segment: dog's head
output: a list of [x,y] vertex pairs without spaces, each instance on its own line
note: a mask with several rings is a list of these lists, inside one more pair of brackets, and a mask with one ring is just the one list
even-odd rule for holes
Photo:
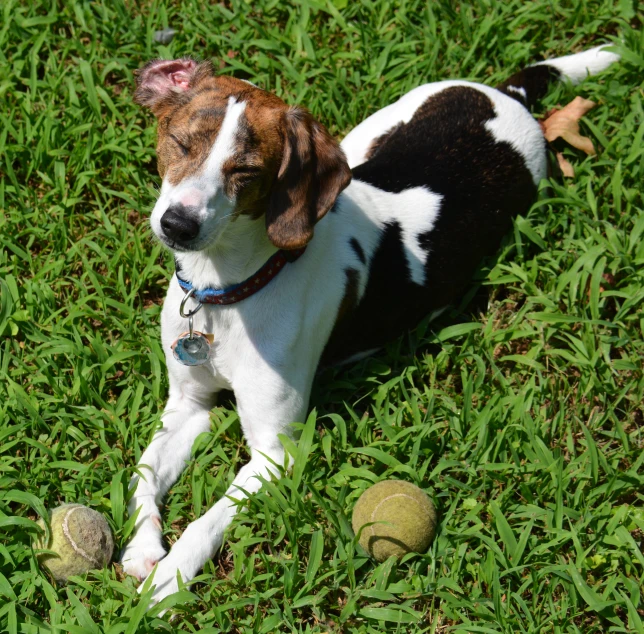
[[228,223],[243,214],[257,219],[264,215],[269,239],[279,248],[292,249],[302,247],[312,238],[314,224],[330,210],[339,194],[351,181],[351,173],[342,150],[326,129],[304,109],[288,107],[281,99],[245,81],[225,76],[214,77],[210,64],[186,59],[168,61],[153,61],[139,71],[135,97],[138,103],[150,108],[158,120],[158,169],[163,181],[160,195],[152,214],[151,222],[154,232],[167,246],[180,251],[198,251],[214,244]]

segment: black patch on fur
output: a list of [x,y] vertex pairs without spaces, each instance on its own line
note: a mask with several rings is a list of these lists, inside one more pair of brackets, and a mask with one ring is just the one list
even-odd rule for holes
[[485,127],[485,122],[496,117],[492,102],[487,96],[474,88],[458,86],[445,89],[427,100],[408,123],[400,126],[382,144],[373,158],[354,169],[354,178],[389,192],[400,192],[410,188],[422,186],[443,196],[438,216],[432,231],[418,236],[419,243],[428,253],[425,269],[426,279],[424,287],[411,281],[399,223],[394,222],[386,226],[370,264],[369,278],[365,293],[356,309],[336,325],[322,357],[323,364],[338,362],[360,352],[381,346],[415,325],[426,315],[455,301],[467,286],[482,259],[497,250],[515,215],[526,213],[536,197],[536,188],[522,157],[509,143],[497,141]]
[[373,140],[365,156],[366,161],[372,159],[384,144],[388,138],[403,126],[402,122],[398,123],[382,135]]
[[349,241],[351,247],[356,254],[358,258],[362,264],[366,264],[366,257],[361,245],[355,237],[352,237]]
[[[386,225],[371,264],[369,274],[369,282],[361,301],[349,315],[345,309],[342,319],[338,318],[330,339],[323,353],[322,365],[334,364],[356,354],[382,345],[416,323],[423,315],[413,308],[427,291],[423,288],[410,282],[402,240],[402,230],[398,222]],[[414,317],[410,320],[406,314],[409,309],[414,310]],[[393,297],[387,292],[388,288],[395,289]],[[339,318],[342,310],[338,311]],[[405,301],[400,301],[403,296]]]
[[[538,100],[544,97],[547,92],[550,83],[557,81],[561,79],[561,72],[553,66],[541,65],[527,67],[516,73],[506,81],[498,86],[497,89],[518,101],[528,108],[532,108]],[[526,91],[526,99],[518,92],[510,89],[511,87],[522,88]]]

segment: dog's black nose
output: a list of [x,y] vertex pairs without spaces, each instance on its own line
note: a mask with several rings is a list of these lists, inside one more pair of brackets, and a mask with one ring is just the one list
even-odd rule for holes
[[200,226],[198,222],[190,218],[188,209],[182,205],[173,205],[167,209],[161,219],[160,223],[163,231],[166,236],[173,241],[186,242],[191,240],[198,236]]

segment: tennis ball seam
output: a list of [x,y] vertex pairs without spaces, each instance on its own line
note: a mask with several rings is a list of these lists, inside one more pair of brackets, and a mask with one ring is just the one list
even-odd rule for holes
[[67,511],[63,519],[62,526],[63,533],[74,550],[79,555],[83,557],[90,562],[100,567],[100,562],[95,558],[91,556],[75,542],[71,535],[71,532],[69,528],[69,518],[74,512],[83,508],[82,506],[76,506]]
[[[404,497],[409,499],[416,503],[419,503],[414,497],[409,495],[405,493],[396,493],[385,497],[375,506],[371,514],[371,521],[376,522],[375,516],[381,505],[390,500],[394,498],[400,497]],[[371,532],[371,535],[375,537],[376,535],[374,532],[374,523],[369,528]]]

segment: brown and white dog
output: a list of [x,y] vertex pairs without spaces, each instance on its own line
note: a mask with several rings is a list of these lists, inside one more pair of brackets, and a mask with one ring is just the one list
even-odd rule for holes
[[[158,169],[163,182],[151,219],[154,234],[175,254],[179,275],[172,278],[162,313],[162,335],[170,381],[170,391],[162,426],[141,458],[128,511],[139,512],[135,533],[121,555],[125,571],[143,580],[155,568],[153,602],[178,590],[177,573],[188,583],[222,544],[224,532],[235,514],[236,505],[226,496],[187,528],[166,556],[158,505],[189,459],[194,439],[210,428],[209,412],[220,389],[233,390],[251,459],[239,472],[226,495],[240,500],[259,489],[259,477],[278,477],[286,458],[278,435],[290,433],[291,422],[305,420],[312,381],[319,363],[339,363],[370,353],[426,316],[449,305],[466,286],[482,257],[495,251],[516,214],[527,212],[536,198],[537,186],[546,173],[546,146],[540,129],[527,108],[544,93],[549,80],[563,77],[575,82],[612,64],[619,56],[599,48],[541,63],[521,71],[497,89],[459,80],[422,85],[365,120],[339,145],[311,115],[244,81],[212,74],[211,67],[188,59],[151,62],[139,72],[136,99],[158,117]],[[176,359],[176,343],[188,328],[179,308],[193,309],[204,303],[194,317],[194,330],[214,334],[214,341],[204,364],[190,367]],[[220,305],[205,303],[226,290],[227,301]]]

